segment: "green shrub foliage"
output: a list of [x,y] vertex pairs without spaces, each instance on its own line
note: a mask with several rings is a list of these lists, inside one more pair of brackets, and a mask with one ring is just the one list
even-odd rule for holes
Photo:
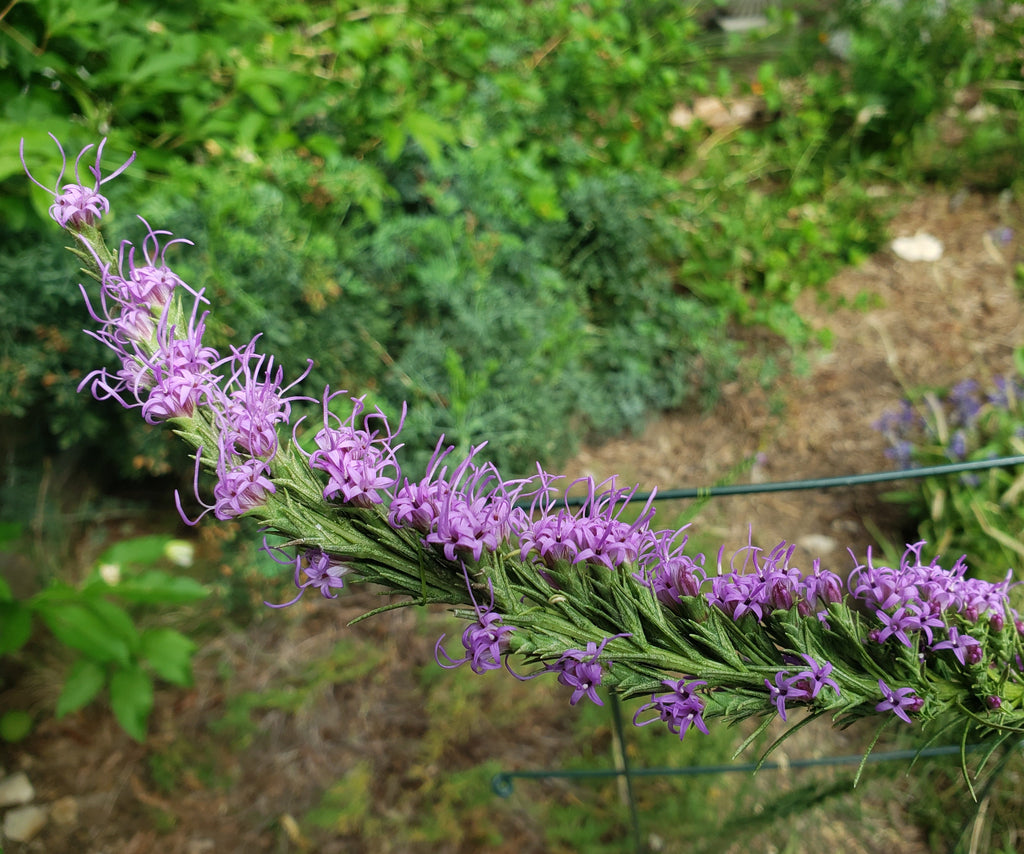
[[[0,417],[28,435],[20,460],[72,445],[99,460],[101,439],[131,443],[134,473],[167,470],[163,441],[73,392],[83,372],[97,364],[98,351],[83,334],[78,290],[65,276],[42,219],[48,201],[22,178],[17,146],[22,137],[42,179],[60,170],[50,130],[73,149],[107,135],[110,161],[138,148],[141,161],[110,190],[159,221],[175,221],[196,248],[175,248],[173,261],[222,305],[220,343],[264,329],[270,348],[295,371],[313,353],[314,382],[369,390],[390,411],[409,400],[406,442],[422,460],[439,429],[461,446],[488,438],[488,453],[508,471],[564,456],[581,436],[638,426],[650,410],[710,402],[739,357],[727,334],[730,322],[764,323],[797,346],[809,334],[790,306],[796,295],[880,245],[885,216],[863,186],[907,165],[886,138],[912,141],[956,86],[1005,78],[1013,70],[1021,19],[994,16],[994,32],[971,30],[967,3],[934,21],[918,3],[883,14],[851,1],[839,17],[800,28],[785,14],[751,44],[710,33],[693,5],[619,0],[458,3],[430,0],[400,11],[391,4],[206,0],[180,7],[142,0],[128,12],[114,3],[25,0],[7,9],[0,31],[0,268],[3,277]],[[725,135],[671,121],[674,106],[708,94],[725,99],[759,97],[764,120]],[[991,86],[993,144],[1019,152],[1019,88]],[[854,45],[846,66],[827,53],[818,26],[848,26]],[[928,25],[930,35],[916,47],[878,49],[892,31]],[[772,62],[733,62],[737,56],[772,56]],[[914,75],[894,73],[913,59]]]

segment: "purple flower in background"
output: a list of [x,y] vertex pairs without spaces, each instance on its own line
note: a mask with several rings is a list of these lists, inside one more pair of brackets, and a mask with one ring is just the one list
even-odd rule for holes
[[995,391],[988,395],[988,401],[995,406],[1004,409],[1009,409],[1024,398],[1024,385],[1015,379],[1002,376],[994,377]]
[[948,399],[953,408],[950,419],[953,425],[964,428],[970,428],[974,423],[981,409],[982,404],[977,380],[966,379],[957,383],[949,392]]
[[[323,597],[329,599],[337,598],[337,590],[344,588],[344,577],[351,571],[349,567],[335,557],[317,548],[302,549],[295,556],[283,561],[278,560],[274,553],[286,554],[283,550],[270,546],[264,541],[263,548],[276,562],[294,566],[294,582],[299,592],[291,601],[281,604],[264,603],[273,608],[283,608],[292,605],[302,597],[306,590],[312,587],[318,589]],[[306,581],[301,580],[302,575],[306,575]]]
[[912,688],[906,687],[891,689],[883,679],[879,679],[878,684],[883,697],[882,701],[875,706],[875,711],[891,711],[907,723],[912,723],[909,715],[917,712],[923,707],[923,700],[916,696]]
[[[691,726],[708,735],[708,729],[703,719],[704,703],[696,694],[698,688],[707,684],[704,680],[688,681],[681,679],[662,681],[663,685],[669,688],[669,692],[660,695],[654,694],[650,703],[641,706],[634,715],[633,723],[640,728],[656,721],[661,721],[666,723],[670,732],[678,734],[681,740]],[[642,721],[638,719],[647,710],[656,711],[656,716]]]
[[60,186],[68,164],[62,145],[51,132],[52,138],[60,151],[62,166],[53,190],[43,185],[31,175],[24,158],[24,139],[22,139],[19,149],[22,164],[30,180],[53,197],[54,201],[49,210],[50,215],[62,228],[92,226],[109,211],[109,202],[99,191],[101,185],[117,177],[133,162],[136,156],[134,152],[119,168],[105,178],[101,178],[100,164],[106,139],[102,140],[97,148],[95,164],[87,168],[94,181],[92,188],[83,185],[80,169],[81,160],[94,147],[91,143],[82,149],[75,161],[75,182]]
[[947,455],[953,462],[965,460],[967,454],[967,437],[964,429],[957,429],[954,433],[947,448]]

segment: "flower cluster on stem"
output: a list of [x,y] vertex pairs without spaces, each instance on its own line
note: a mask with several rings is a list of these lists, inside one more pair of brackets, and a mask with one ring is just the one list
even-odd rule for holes
[[[78,255],[92,265],[100,285],[97,299],[87,299],[95,337],[112,350],[117,367],[94,369],[82,383],[97,397],[137,409],[148,423],[169,425],[194,449],[196,497],[204,474],[213,477],[212,503],[199,502],[218,519],[252,516],[264,527],[274,559],[290,567],[297,593],[291,606],[310,588],[333,599],[348,581],[379,584],[407,604],[447,603],[469,622],[462,634],[463,657],[451,658],[437,643],[436,660],[447,669],[466,664],[479,675],[507,667],[510,655],[535,667],[531,675],[556,674],[574,705],[584,698],[601,705],[599,690],[647,698],[633,719],[639,727],[659,722],[681,738],[693,730],[706,733],[712,717],[787,716],[795,707],[842,725],[873,714],[914,724],[953,716],[966,731],[1007,737],[1024,730],[1024,657],[1020,617],[1010,604],[1011,579],[996,584],[970,578],[962,560],[947,569],[923,557],[923,542],[909,547],[897,567],[879,565],[870,554],[845,578],[813,561],[808,572],[796,567],[795,548],[784,542],[766,551],[750,543],[709,571],[704,555],[686,553],[687,530],[655,529],[654,492],[635,513],[631,508],[638,491],[588,477],[568,482],[538,466],[532,478],[506,480],[476,446],[460,461],[441,438],[422,478],[403,477],[398,454],[405,409],[394,427],[381,409],[367,410],[366,398],[323,390],[319,429],[294,415],[296,402],[317,402],[293,391],[310,367],[289,385],[273,357],[257,351],[258,337],[224,355],[205,342],[207,299],[175,275],[166,262],[170,233],[149,229],[140,254],[124,243],[115,257],[94,227],[110,207],[98,190],[129,164],[101,178],[99,144],[90,184],[56,185],[51,216],[80,242]],[[965,388],[961,404],[968,419],[972,400]],[[565,496],[583,491],[574,510]],[[90,146],[75,161],[77,171]]]

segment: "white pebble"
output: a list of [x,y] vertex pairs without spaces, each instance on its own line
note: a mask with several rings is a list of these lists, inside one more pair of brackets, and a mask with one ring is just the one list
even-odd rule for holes
[[924,232],[919,232],[911,237],[903,237],[893,240],[891,244],[892,251],[901,259],[909,261],[937,261],[943,256],[943,245],[936,237]]
[[34,838],[45,825],[47,820],[47,813],[45,809],[38,806],[31,805],[14,808],[8,811],[4,816],[3,827],[4,836],[9,840],[17,842],[27,842]]
[[29,803],[33,800],[35,795],[34,790],[25,772],[18,772],[0,781],[0,807],[4,807]]

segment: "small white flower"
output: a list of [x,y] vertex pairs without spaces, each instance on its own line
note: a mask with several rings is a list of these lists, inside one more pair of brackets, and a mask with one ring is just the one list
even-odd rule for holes
[[121,581],[121,565],[114,563],[105,563],[98,566],[98,571],[101,577],[106,584],[112,586],[116,586]]
[[167,542],[164,548],[164,554],[167,559],[177,566],[184,568],[190,567],[194,560],[194,547],[192,543],[185,540],[175,539]]

